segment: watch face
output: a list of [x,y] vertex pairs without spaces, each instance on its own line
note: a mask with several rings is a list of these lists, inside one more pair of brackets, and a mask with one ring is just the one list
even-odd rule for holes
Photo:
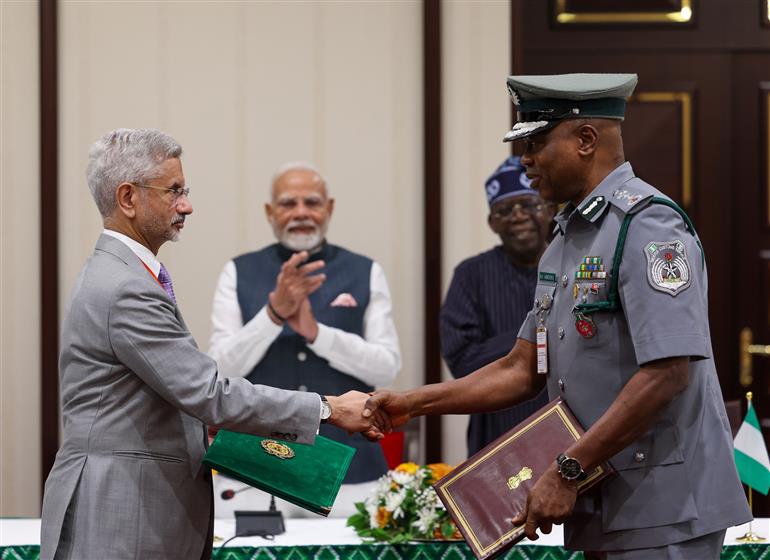
[[328,402],[324,400],[321,404],[321,417],[323,420],[327,420],[331,415],[331,407]]
[[577,460],[572,458],[565,458],[560,465],[559,470],[563,478],[570,480],[574,480],[578,478],[581,474],[582,470],[581,466]]

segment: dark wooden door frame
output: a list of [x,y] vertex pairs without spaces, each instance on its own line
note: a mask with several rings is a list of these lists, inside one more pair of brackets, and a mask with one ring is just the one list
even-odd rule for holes
[[58,195],[58,28],[57,0],[39,0],[39,13],[40,159],[39,248],[40,282],[40,351],[41,385],[40,401],[41,411],[40,438],[41,460],[41,488],[43,487],[59,446],[58,342],[59,338]]
[[[424,384],[441,382],[441,356],[438,318],[441,304],[442,282],[442,138],[442,95],[441,0],[423,0],[423,91],[424,159],[423,203],[424,231],[423,243],[424,275]],[[425,426],[425,456],[428,463],[442,461],[442,428],[441,417],[426,417]]]

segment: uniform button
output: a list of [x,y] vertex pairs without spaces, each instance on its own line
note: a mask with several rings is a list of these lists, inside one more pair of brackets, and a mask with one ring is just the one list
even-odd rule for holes
[[558,335],[559,339],[563,339],[565,334],[564,328],[560,327],[558,329]]
[[302,362],[303,362],[307,359],[307,355],[304,351],[300,351],[297,355],[297,359]]
[[299,391],[303,391],[303,392],[308,390],[308,388],[305,384],[298,386],[297,390]]
[[646,457],[644,453],[639,451],[634,454],[634,460],[635,462],[640,463],[644,462]]
[[559,389],[563,391],[564,389],[564,383],[562,379],[559,379],[558,382]]
[[562,284],[564,288],[566,288],[568,284],[568,277],[566,274],[562,276]]

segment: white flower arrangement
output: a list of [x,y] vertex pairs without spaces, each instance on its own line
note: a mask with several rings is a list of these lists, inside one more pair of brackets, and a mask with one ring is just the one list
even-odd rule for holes
[[356,504],[357,513],[350,517],[347,524],[355,529],[361,537],[395,544],[417,539],[431,539],[454,540],[462,537],[432,487],[435,482],[447,474],[453,468],[445,464],[435,464],[420,466],[414,463],[404,463],[389,471],[379,479],[374,494],[364,502]]

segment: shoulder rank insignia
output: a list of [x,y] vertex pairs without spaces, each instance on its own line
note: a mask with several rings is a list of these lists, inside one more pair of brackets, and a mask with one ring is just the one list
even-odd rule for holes
[[645,254],[648,262],[647,273],[648,281],[654,289],[676,296],[680,292],[685,290],[691,284],[691,268],[687,258],[684,244],[679,240],[664,242],[650,242],[645,248]]
[[626,205],[630,207],[634,205],[640,201],[643,197],[643,195],[638,193],[634,193],[625,189],[618,189],[613,192],[612,197],[620,201],[625,201]]
[[580,212],[586,220],[591,221],[598,216],[607,204],[605,197],[601,196],[594,196],[579,208]]

